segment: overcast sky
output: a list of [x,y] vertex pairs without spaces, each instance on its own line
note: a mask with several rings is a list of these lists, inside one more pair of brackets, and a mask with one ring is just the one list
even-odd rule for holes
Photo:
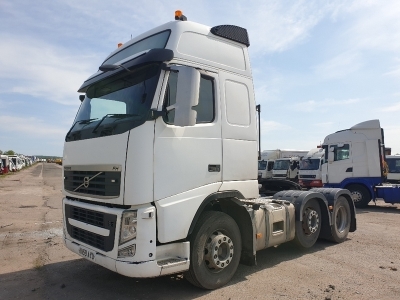
[[118,44],[154,27],[173,20],[175,9],[181,9],[189,20],[211,26],[231,24],[247,28],[250,38],[250,54],[257,103],[262,105],[262,149],[292,149],[309,150],[323,141],[326,135],[370,119],[379,119],[385,131],[386,146],[392,148],[392,153],[400,153],[400,2],[396,0],[354,0],[322,1],[303,0],[221,1],[95,0],[0,0],[0,150],[11,150],[28,155],[62,155],[64,138],[72,123],[79,105],[77,90],[85,79],[96,71],[104,59]]

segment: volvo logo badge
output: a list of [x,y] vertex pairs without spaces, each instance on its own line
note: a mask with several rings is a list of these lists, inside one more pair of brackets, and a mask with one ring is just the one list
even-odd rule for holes
[[74,192],[81,188],[82,186],[86,188],[88,188],[91,180],[92,180],[99,175],[103,173],[104,172],[100,172],[91,177],[84,177],[83,182],[82,184],[77,187],[74,191]]
[[86,189],[89,185],[90,180],[89,177],[84,177],[83,187],[84,186]]

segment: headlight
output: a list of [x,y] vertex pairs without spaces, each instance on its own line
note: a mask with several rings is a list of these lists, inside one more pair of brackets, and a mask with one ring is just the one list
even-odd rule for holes
[[129,241],[136,238],[137,232],[137,211],[127,211],[123,213],[121,222],[120,239],[119,243],[120,245]]

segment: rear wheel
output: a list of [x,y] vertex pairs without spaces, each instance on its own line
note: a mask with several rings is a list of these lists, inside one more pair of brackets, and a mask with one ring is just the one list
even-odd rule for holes
[[358,208],[365,208],[371,200],[371,198],[370,194],[368,190],[365,186],[358,184],[353,184],[345,188],[347,188],[350,192],[351,192],[353,201],[355,206]]
[[241,238],[240,231],[235,221],[225,213],[212,211],[208,211],[202,215],[196,225],[192,235],[191,242],[190,266],[188,271],[184,275],[187,280],[194,285],[206,289],[215,289],[227,284],[235,273],[239,263],[241,254]]
[[334,206],[332,217],[333,224],[332,225],[332,239],[334,242],[341,243],[346,239],[349,232],[351,219],[351,213],[349,204],[347,200],[341,195],[337,200]]
[[313,246],[318,239],[321,228],[321,214],[320,207],[316,199],[311,199],[304,205],[301,213],[302,215],[302,221],[296,221],[296,232],[295,236],[294,241],[297,245],[303,248],[309,248]]

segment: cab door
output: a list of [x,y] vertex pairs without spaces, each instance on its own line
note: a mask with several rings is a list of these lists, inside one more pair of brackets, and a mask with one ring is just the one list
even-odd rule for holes
[[323,180],[325,176],[326,183],[335,184],[341,183],[344,179],[353,177],[353,163],[351,158],[351,154],[350,143],[337,143],[335,144],[328,144],[328,159],[327,163],[323,165],[323,170],[325,167],[326,173],[325,175],[323,171]]
[[157,119],[155,125],[154,156],[154,200],[156,201],[201,187],[208,186],[214,184],[213,190],[218,191],[222,178],[222,157],[221,124],[218,96],[218,75],[212,72],[200,71],[200,81],[198,99],[198,104],[192,108],[197,114],[195,124],[187,126],[176,125],[174,105],[180,88],[186,89],[189,94],[190,89],[179,84],[179,80],[183,80],[182,76],[185,67],[171,67],[171,71],[166,72],[161,98],[158,110],[168,111],[166,115]]

